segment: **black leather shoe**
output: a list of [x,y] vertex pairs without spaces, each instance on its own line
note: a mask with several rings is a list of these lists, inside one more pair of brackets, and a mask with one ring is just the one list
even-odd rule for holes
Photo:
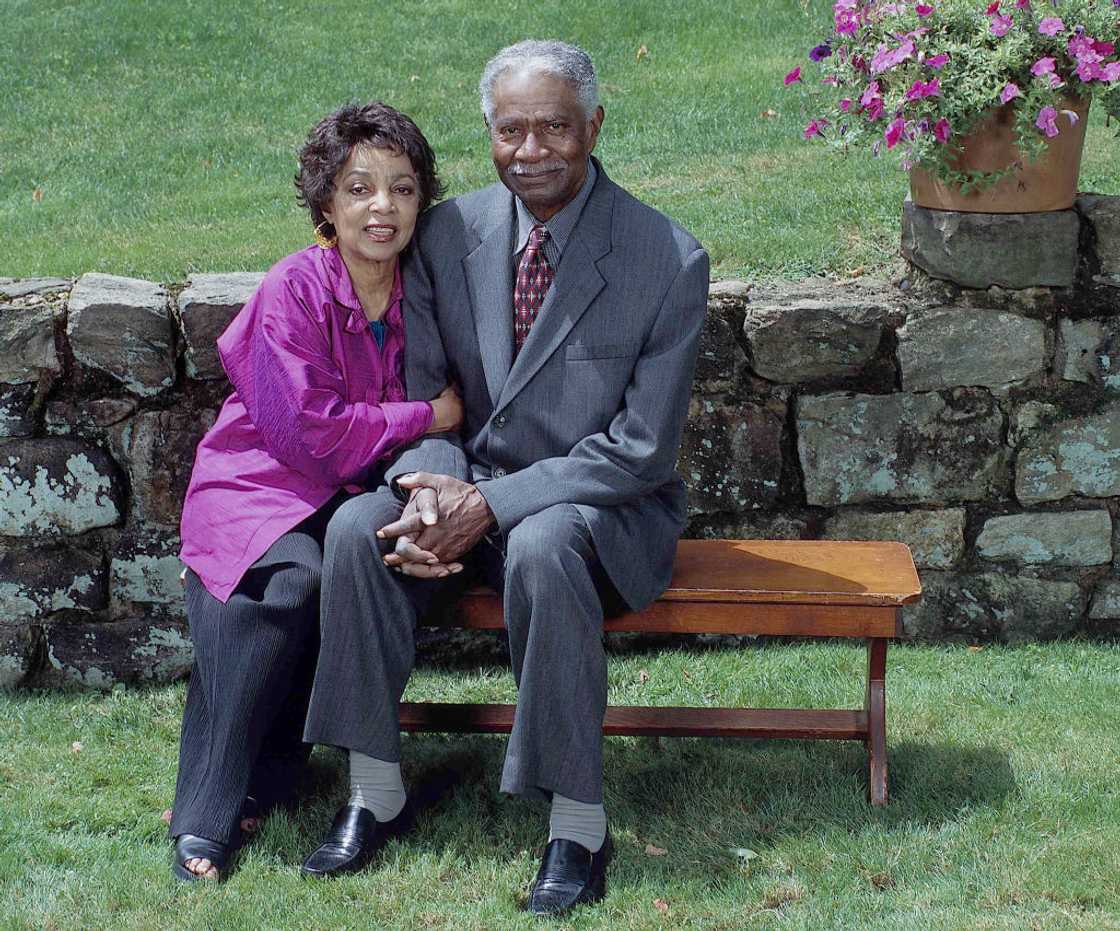
[[567,912],[576,905],[599,902],[604,898],[606,890],[606,869],[612,853],[612,843],[609,831],[600,850],[593,854],[579,843],[566,839],[555,839],[548,844],[528,900],[527,909],[532,915],[553,916]]
[[371,811],[358,806],[346,805],[338,811],[327,836],[317,849],[308,856],[301,868],[303,875],[321,877],[334,876],[355,872],[365,867],[390,839],[404,835],[414,824],[414,811],[409,801],[401,812],[389,822],[377,822]]

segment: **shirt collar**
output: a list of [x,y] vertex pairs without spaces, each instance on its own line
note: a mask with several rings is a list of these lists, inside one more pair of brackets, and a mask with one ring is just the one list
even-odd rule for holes
[[[577,195],[550,219],[542,224],[547,228],[558,253],[562,253],[596,181],[597,171],[592,161],[588,159],[585,179]],[[513,251],[515,255],[521,253],[527,245],[529,235],[534,225],[542,223],[528,209],[519,198],[514,197],[518,222],[517,232]]]
[[[350,311],[345,327],[348,332],[361,332],[368,329],[368,321],[352,283],[349,273],[337,248],[321,250],[325,279],[335,301]],[[403,294],[399,260],[394,271],[393,285],[386,313],[381,318],[389,328],[397,328],[401,321],[401,305]]]

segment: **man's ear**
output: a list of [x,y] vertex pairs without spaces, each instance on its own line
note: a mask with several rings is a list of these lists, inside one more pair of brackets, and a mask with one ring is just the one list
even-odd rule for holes
[[594,114],[588,122],[588,130],[591,135],[590,142],[588,148],[589,153],[593,150],[597,142],[598,134],[603,122],[605,114],[602,106],[598,106]]

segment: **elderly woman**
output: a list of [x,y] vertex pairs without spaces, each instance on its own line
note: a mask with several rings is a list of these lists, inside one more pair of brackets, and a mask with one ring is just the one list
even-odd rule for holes
[[324,542],[332,514],[349,495],[378,485],[382,461],[423,434],[458,429],[463,414],[459,397],[449,388],[432,401],[407,401],[402,379],[403,330],[398,257],[408,247],[419,214],[442,194],[432,150],[413,121],[382,103],[345,106],[315,125],[301,151],[295,184],[315,226],[316,244],[278,262],[217,343],[233,392],[199,446],[185,502],[181,528],[187,609],[196,654],[183,719],[178,776],[170,832],[175,841],[173,872],[182,879],[218,879],[245,829],[270,808],[289,798],[308,756],[302,733],[319,646],[319,590]]

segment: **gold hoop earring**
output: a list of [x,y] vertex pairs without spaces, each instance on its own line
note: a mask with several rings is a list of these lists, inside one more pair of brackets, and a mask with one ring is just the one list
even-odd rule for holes
[[315,227],[314,238],[317,245],[324,250],[328,250],[336,246],[338,239],[337,234],[328,238],[323,232],[323,227],[328,225],[328,221],[324,221]]

